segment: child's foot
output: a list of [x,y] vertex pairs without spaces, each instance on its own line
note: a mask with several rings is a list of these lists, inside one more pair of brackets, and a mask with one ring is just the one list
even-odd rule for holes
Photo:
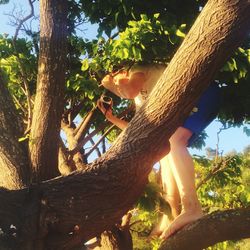
[[151,232],[149,236],[149,238],[155,237],[159,237],[163,232],[169,225],[171,223],[167,215],[165,214],[164,213],[160,221],[154,228]]
[[181,212],[181,214],[175,218],[173,222],[166,228],[165,229],[160,236],[161,239],[166,239],[168,238],[179,230],[186,225],[197,220],[203,216],[202,210],[200,209],[196,210],[198,211],[185,211]]

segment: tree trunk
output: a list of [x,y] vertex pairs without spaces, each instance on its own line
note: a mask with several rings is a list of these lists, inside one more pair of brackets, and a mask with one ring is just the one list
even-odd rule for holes
[[38,81],[34,109],[30,138],[30,154],[32,169],[32,176],[33,182],[52,178],[59,175],[58,166],[58,153],[59,147],[60,125],[64,104],[65,73],[66,69],[67,41],[67,22],[66,18],[68,13],[67,6],[67,1],[59,0],[40,0],[40,46],[38,72]]
[[24,187],[28,180],[28,166],[27,151],[25,151],[25,147],[24,142],[19,142],[18,139],[22,137],[23,132],[21,127],[21,123],[18,119],[18,115],[15,109],[15,107],[6,87],[3,78],[1,70],[0,73],[0,136],[0,166],[1,170],[0,179],[0,187],[3,187],[7,189],[19,189]]
[[[41,183],[35,190],[33,200],[40,207],[37,226],[42,233],[36,239],[42,237],[46,240],[45,249],[72,249],[83,244],[83,242],[111,228],[131,207],[141,193],[147,181],[147,177],[153,166],[168,150],[168,139],[175,130],[189,114],[201,94],[205,90],[229,55],[229,51],[233,51],[243,40],[250,28],[249,18],[250,4],[249,0],[210,0],[200,15],[158,83],[143,106],[107,153],[90,165],[83,171],[77,171],[65,177],[61,177]],[[250,234],[248,229],[243,235]],[[0,204],[0,211],[5,208]],[[8,193],[4,193],[5,198]]]

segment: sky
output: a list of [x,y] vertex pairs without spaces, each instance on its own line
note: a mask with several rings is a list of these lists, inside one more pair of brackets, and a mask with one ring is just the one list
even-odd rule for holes
[[[250,145],[250,139],[243,131],[243,127],[240,128],[232,128],[222,131],[219,136],[219,145],[218,143],[219,152],[223,151],[224,154],[235,150],[240,153],[246,146]],[[6,33],[12,36],[16,29],[12,26],[10,26],[10,17],[5,14],[11,13],[15,6],[18,9],[22,8],[24,12],[24,15],[29,13],[29,9],[28,0],[10,0],[9,4],[0,5],[0,34]],[[217,134],[222,126],[218,121],[214,121],[207,127],[206,132],[208,134],[208,138],[206,140],[206,146],[201,150],[196,150],[190,149],[191,154],[205,155],[205,148],[210,147],[214,149],[217,148],[218,139]],[[96,26],[88,24],[84,26],[84,31],[80,31],[84,37],[91,38],[95,38],[96,34],[97,34],[96,30]],[[35,13],[38,17],[38,3],[36,3]],[[37,21],[33,21],[32,23],[35,29],[37,28]],[[249,124],[248,126],[249,130],[250,128]]]

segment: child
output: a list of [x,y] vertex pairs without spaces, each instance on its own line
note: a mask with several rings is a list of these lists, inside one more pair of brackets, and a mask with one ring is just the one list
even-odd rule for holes
[[[181,228],[186,225],[202,217],[203,215],[201,205],[196,194],[194,166],[191,155],[189,153],[187,148],[196,136],[214,119],[218,112],[220,99],[220,89],[216,83],[212,83],[201,97],[193,112],[186,120],[182,126],[177,128],[173,135],[169,138],[170,144],[170,150],[168,154],[160,160],[162,184],[166,201],[170,204],[172,215],[171,222],[167,215],[163,215],[160,224],[155,228],[151,234],[159,236],[164,240]],[[148,66],[135,66],[129,70],[121,71],[114,75],[110,74],[105,76],[102,81],[102,85],[107,89],[119,96],[123,98],[134,99],[137,110],[143,103],[166,68],[162,65],[150,65]],[[121,129],[126,128],[128,123],[114,116],[111,108],[107,110],[103,106],[102,102],[98,101],[97,105],[107,119]]]

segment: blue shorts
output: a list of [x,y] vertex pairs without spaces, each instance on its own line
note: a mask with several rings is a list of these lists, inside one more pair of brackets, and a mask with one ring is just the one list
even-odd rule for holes
[[212,83],[204,93],[203,93],[198,102],[195,106],[190,116],[187,118],[182,126],[185,128],[189,129],[193,134],[189,140],[189,146],[192,144],[197,137],[212,121],[217,115],[219,110],[221,99],[221,89],[218,85],[217,83]]

